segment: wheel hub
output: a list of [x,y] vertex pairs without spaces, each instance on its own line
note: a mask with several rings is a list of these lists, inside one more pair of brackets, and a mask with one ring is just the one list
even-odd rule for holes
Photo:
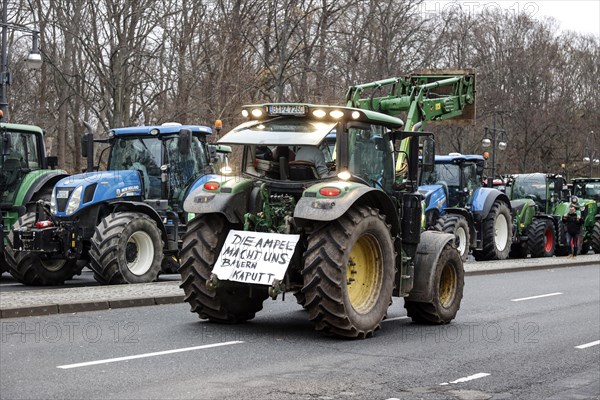
[[382,277],[383,265],[382,252],[374,238],[370,235],[364,235],[356,242],[351,251],[346,274],[348,296],[350,303],[355,310],[360,313],[366,313],[373,307],[377,300],[382,283]]
[[440,302],[443,307],[448,308],[452,303],[456,294],[457,281],[458,279],[456,272],[452,265],[446,264],[443,269],[440,280],[439,294]]
[[145,231],[136,231],[128,239],[125,249],[125,260],[127,264],[127,268],[135,275],[142,275],[148,271],[151,267],[154,259],[154,245],[151,237]]

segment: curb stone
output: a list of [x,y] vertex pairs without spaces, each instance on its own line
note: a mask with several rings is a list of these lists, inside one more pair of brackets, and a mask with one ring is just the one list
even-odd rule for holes
[[[183,291],[179,286],[181,281],[170,281],[154,283],[107,286],[93,286],[70,288],[32,290],[26,291],[0,292],[0,319],[58,314],[146,306],[183,303],[184,295]],[[576,260],[556,257],[547,258],[493,261],[485,262],[465,262],[465,275],[478,275],[498,273],[526,271],[553,268],[559,268],[581,266],[600,266],[600,255],[579,256]]]

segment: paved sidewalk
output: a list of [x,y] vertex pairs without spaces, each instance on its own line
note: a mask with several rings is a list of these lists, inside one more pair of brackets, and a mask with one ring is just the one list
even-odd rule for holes
[[[61,313],[70,313],[118,308],[178,303],[183,302],[184,292],[179,286],[180,281],[171,281],[145,284],[120,285],[112,286],[95,286],[0,292],[0,318],[7,318],[54,314]],[[507,272],[519,270],[525,270],[590,265],[600,266],[600,255],[584,255],[573,259],[561,257],[481,262],[469,261],[465,264],[466,275]]]

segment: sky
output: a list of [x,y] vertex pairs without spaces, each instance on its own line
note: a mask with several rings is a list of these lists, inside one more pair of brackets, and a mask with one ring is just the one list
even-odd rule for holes
[[543,0],[526,1],[508,0],[484,1],[464,0],[444,1],[426,0],[422,7],[425,12],[435,12],[435,10],[442,10],[446,7],[452,7],[452,3],[457,3],[461,5],[463,9],[477,13],[492,7],[512,12],[524,12],[532,16],[537,19],[542,19],[547,16],[555,18],[560,25],[560,30],[572,30],[577,32],[586,34],[590,33],[600,36],[600,0],[577,0],[573,1]]

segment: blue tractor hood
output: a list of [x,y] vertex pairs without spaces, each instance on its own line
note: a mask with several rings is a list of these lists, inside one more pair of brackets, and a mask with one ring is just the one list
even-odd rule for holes
[[[52,198],[53,205],[56,205],[56,216],[69,216],[86,207],[99,202],[126,197],[142,195],[142,186],[140,177],[138,172],[134,170],[121,170],[115,171],[91,172],[69,176],[59,181],[55,186]],[[67,206],[72,206],[68,211]]]
[[442,210],[446,208],[446,204],[447,200],[446,193],[442,185],[424,185],[418,187],[419,193],[423,195],[425,203],[425,211],[428,211],[434,209]]

